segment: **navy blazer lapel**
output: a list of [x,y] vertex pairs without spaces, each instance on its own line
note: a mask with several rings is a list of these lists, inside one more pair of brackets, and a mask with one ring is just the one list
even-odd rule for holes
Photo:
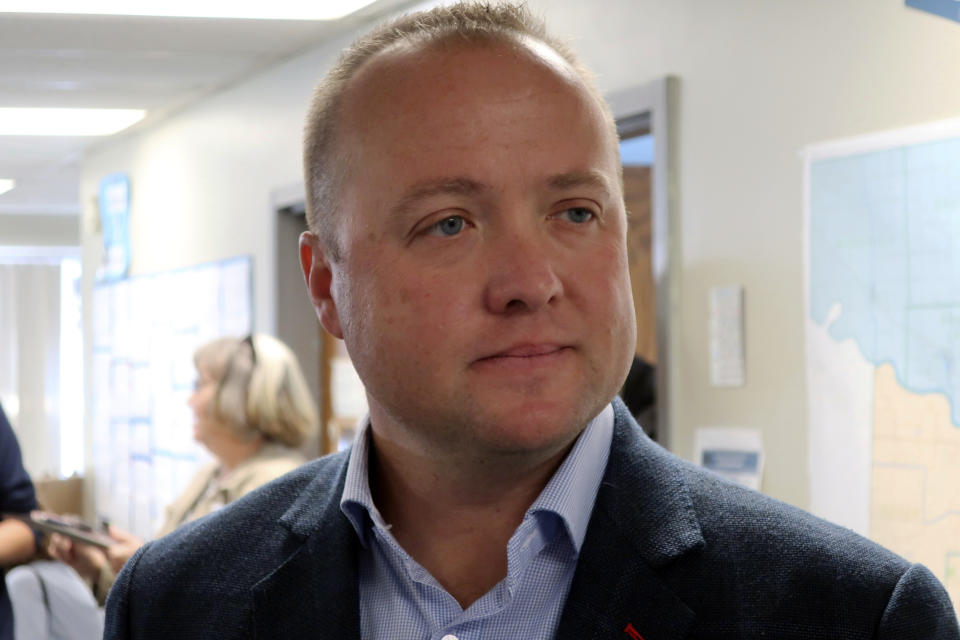
[[618,399],[614,401],[615,423],[611,453],[580,555],[577,568],[556,636],[558,640],[602,638],[657,640],[678,640],[687,636],[695,620],[695,612],[678,598],[658,570],[686,554],[703,547],[704,541],[678,462],[647,438]]
[[360,637],[357,535],[340,510],[339,503],[345,479],[347,456],[342,453],[340,463],[324,466],[279,521],[291,534],[287,546],[291,552],[283,563],[253,587],[255,638],[282,638],[289,640],[323,637],[354,640]]

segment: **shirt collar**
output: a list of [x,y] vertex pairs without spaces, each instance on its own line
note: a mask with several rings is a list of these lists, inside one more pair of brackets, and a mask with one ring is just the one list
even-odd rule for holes
[[583,542],[598,490],[606,467],[612,440],[614,417],[612,405],[608,405],[586,427],[561,465],[526,513],[548,512],[558,514],[564,523],[573,546],[578,553]]
[[360,423],[350,453],[344,487],[340,503],[341,510],[352,524],[362,544],[368,547],[368,522],[373,521],[378,527],[388,528],[373,502],[369,484],[368,471],[368,454],[370,447],[370,420],[368,414]]
[[[544,512],[554,513],[562,519],[573,546],[579,552],[584,539],[596,496],[607,463],[612,438],[614,418],[612,406],[608,405],[586,427],[567,456],[541,493],[528,510],[528,515]],[[370,447],[370,421],[368,416],[362,421],[350,454],[344,489],[340,500],[341,510],[352,524],[362,544],[369,546],[369,523],[385,530],[389,529],[373,502],[368,479],[368,458]]]

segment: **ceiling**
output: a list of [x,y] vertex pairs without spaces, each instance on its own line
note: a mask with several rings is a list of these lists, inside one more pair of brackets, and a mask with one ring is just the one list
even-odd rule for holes
[[[332,22],[23,14],[0,13],[0,107],[53,107],[146,108],[147,116],[127,132],[150,127],[185,106],[349,30],[360,24],[414,5],[410,0],[379,0],[354,15]],[[0,215],[79,215],[79,161],[85,149],[107,138],[77,137],[0,136],[0,178],[14,178],[17,188],[0,195]]]

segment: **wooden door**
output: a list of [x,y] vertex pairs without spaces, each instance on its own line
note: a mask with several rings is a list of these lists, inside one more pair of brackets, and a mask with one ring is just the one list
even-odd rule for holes
[[656,364],[657,358],[655,289],[652,270],[651,251],[651,166],[624,166],[624,196],[628,217],[628,254],[637,325],[637,341],[635,354],[651,364]]

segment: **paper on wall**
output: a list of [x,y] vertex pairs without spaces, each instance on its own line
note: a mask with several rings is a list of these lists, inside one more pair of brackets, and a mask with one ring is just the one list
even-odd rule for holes
[[695,435],[695,451],[694,460],[703,467],[731,480],[755,490],[761,490],[764,455],[761,431],[759,429],[715,427],[703,427],[697,429]]
[[743,288],[738,285],[711,287],[709,300],[710,384],[717,387],[739,387],[745,385],[745,369],[743,319]]

